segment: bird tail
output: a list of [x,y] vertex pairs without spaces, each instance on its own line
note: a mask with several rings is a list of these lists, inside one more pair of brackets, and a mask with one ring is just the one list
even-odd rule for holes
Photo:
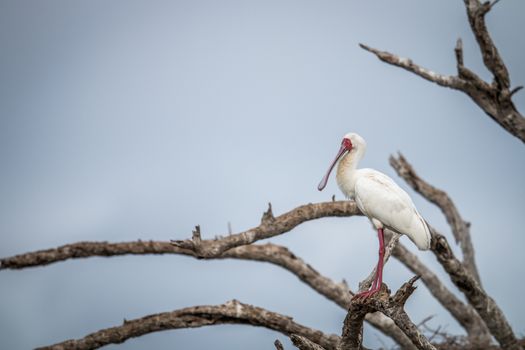
[[419,213],[417,213],[418,221],[418,225],[417,234],[409,236],[416,245],[420,250],[426,250],[430,249],[431,241],[431,234],[428,226],[426,222]]

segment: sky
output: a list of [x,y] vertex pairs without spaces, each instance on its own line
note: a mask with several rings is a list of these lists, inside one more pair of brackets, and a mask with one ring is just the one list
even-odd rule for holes
[[[322,193],[315,189],[347,132],[357,132],[366,139],[369,147],[361,165],[383,171],[409,192],[422,216],[454,242],[441,212],[407,187],[388,164],[388,156],[401,151],[425,180],[449,193],[463,216],[469,222],[483,286],[503,310],[517,335],[524,335],[525,304],[520,302],[524,281],[523,231],[525,152],[523,144],[492,121],[464,94],[437,86],[381,61],[358,47],[358,42],[399,54],[439,73],[456,74],[453,48],[458,37],[463,39],[466,65],[490,82],[468,23],[462,1],[358,1],[266,0],[123,1],[1,0],[0,11],[0,257],[82,241],[170,240],[188,238],[197,223],[207,239],[228,232],[228,222],[235,233],[256,226],[269,201],[276,216],[304,203],[343,199],[333,177]],[[80,337],[130,319],[195,305],[222,303],[233,298],[294,317],[296,322],[339,335],[346,312],[301,283],[295,276],[271,264],[243,261],[203,261],[172,255],[78,259],[24,270],[0,272],[0,346],[7,349],[26,349]],[[377,237],[365,217],[319,219],[268,241],[285,246],[334,281],[346,280],[353,289],[371,270],[377,259]],[[292,347],[283,335],[261,328],[228,325],[153,333],[106,349],[182,348],[272,349],[275,338]],[[512,86],[525,85],[525,43],[522,37],[525,2],[517,0],[500,1],[487,16],[487,24],[511,75]],[[459,324],[435,302],[421,282],[406,307],[414,323],[435,314],[429,325],[461,334]],[[384,281],[395,291],[412,274],[393,259],[385,267]],[[430,252],[419,252],[405,236],[401,240],[458,293]],[[364,345],[373,348],[392,345],[380,332],[366,326]],[[520,111],[525,111],[524,93],[520,91],[513,100]]]

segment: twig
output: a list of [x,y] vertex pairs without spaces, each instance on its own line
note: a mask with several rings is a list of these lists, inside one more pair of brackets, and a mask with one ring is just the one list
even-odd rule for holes
[[301,350],[325,350],[324,348],[306,338],[296,334],[292,334],[290,337],[291,340],[294,345]]
[[284,350],[284,348],[281,342],[277,339],[274,341],[274,345],[276,349],[277,350]]
[[243,324],[262,327],[277,331],[285,335],[298,334],[316,343],[320,344],[327,349],[335,349],[339,341],[339,337],[335,335],[327,335],[320,331],[295,323],[291,317],[286,316],[234,300],[224,304],[215,306],[196,306],[174,311],[151,315],[129,321],[125,321],[122,325],[98,331],[78,340],[68,340],[54,345],[38,348],[42,350],[81,350],[96,349],[109,344],[119,344],[131,338],[154,332],[172,329],[191,328],[220,324]]

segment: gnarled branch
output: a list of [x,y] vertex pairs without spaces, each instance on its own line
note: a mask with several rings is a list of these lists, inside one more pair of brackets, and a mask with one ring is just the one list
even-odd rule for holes
[[480,278],[475,260],[475,254],[470,233],[470,223],[463,220],[455,205],[446,192],[431,185],[419,177],[409,162],[404,157],[400,152],[397,158],[393,156],[389,157],[390,165],[394,168],[398,175],[404,179],[415,191],[419,193],[425,198],[440,208],[445,216],[457,243],[459,242],[462,252],[464,265],[481,286]]
[[407,335],[417,349],[435,350],[435,348],[419,331],[416,325],[415,326],[404,310],[404,306],[406,301],[416,288],[413,285],[419,277],[414,277],[407,282],[396,292],[394,296],[390,296],[390,292],[384,283],[382,284],[381,289],[377,294],[369,298],[357,298],[353,300],[344,322],[341,340],[341,350],[357,350],[361,348],[362,340],[362,331],[363,319],[365,315],[372,312],[379,311],[394,321],[397,326]]
[[525,143],[525,118],[518,111],[512,101],[512,95],[522,87],[510,88],[510,77],[507,69],[496,47],[489,34],[485,21],[485,16],[490,10],[493,4],[488,1],[482,3],[478,0],[464,0],[469,22],[481,52],[484,64],[493,75],[493,83],[490,84],[484,81],[477,75],[464,66],[463,51],[461,40],[457,41],[455,51],[458,72],[458,76],[450,76],[439,74],[418,65],[410,60],[385,51],[381,51],[362,44],[359,45],[364,49],[374,54],[382,61],[405,69],[427,80],[442,86],[452,88],[464,92],[490,117],[507,131]]
[[420,261],[417,256],[408,250],[402,243],[398,243],[394,249],[392,255],[408,268],[412,272],[419,276],[430,292],[436,299],[459,323],[466,331],[471,343],[485,346],[490,343],[491,336],[484,322],[476,312],[469,304],[465,304],[452,293],[446,287],[433,272]]
[[253,243],[259,240],[269,238],[289,231],[300,224],[307,221],[323,217],[333,216],[338,217],[357,215],[362,215],[354,201],[337,201],[303,205],[277,217],[273,217],[270,206],[268,211],[264,213],[260,225],[256,227],[243,232],[218,239],[201,240],[200,229],[197,225],[191,240],[178,240],[171,242],[176,246],[194,251],[196,255],[202,258],[213,258],[232,248]]
[[[111,243],[105,242],[81,242],[62,246],[57,248],[27,253],[11,257],[0,259],[0,269],[20,269],[33,266],[45,265],[64,260],[78,258],[84,258],[94,256],[114,256],[132,254],[176,254],[198,257],[194,251],[177,247],[168,242],[156,241],[134,241],[132,242]],[[285,247],[269,243],[262,245],[251,245],[241,246],[228,250],[215,258],[222,259],[228,258],[268,262],[284,268],[295,275],[306,284],[327,298],[346,310],[350,304],[351,298],[351,292],[345,283],[337,283],[322,275],[308,264]],[[397,343],[404,348],[410,349],[411,344],[407,337],[398,329],[392,321],[380,314],[369,314],[366,319],[371,325],[393,339]]]
[[42,350],[81,350],[96,349],[109,344],[119,344],[131,338],[154,332],[173,329],[192,328],[220,324],[243,324],[262,327],[277,331],[286,335],[297,334],[315,343],[320,344],[327,349],[335,349],[339,342],[339,337],[335,335],[328,335],[318,330],[306,327],[297,323],[290,317],[286,316],[234,300],[221,305],[211,306],[198,306],[186,308],[179,310],[151,315],[129,321],[125,320],[122,325],[97,331],[77,340],[68,340],[54,345],[38,348]]
[[504,314],[496,303],[483,289],[470,273],[454,255],[445,237],[431,227],[432,239],[431,250],[450,277],[452,281],[466,297],[470,304],[484,321],[491,333],[500,344],[503,349],[522,350]]
[[[473,275],[455,256],[450,247],[446,238],[430,226],[432,237],[431,246],[431,250],[456,286],[466,297],[469,303],[483,320],[491,333],[500,344],[503,349],[509,349],[516,350],[521,349],[509,323],[506,319],[504,314],[494,300],[486,293]],[[418,177],[418,182],[410,182],[415,178],[412,176],[407,176],[407,182],[417,191],[431,202],[435,202],[435,198],[431,196],[432,191],[421,190],[424,181]],[[403,179],[408,172],[400,173],[396,167],[393,167]],[[404,163],[409,164],[405,159]],[[436,201],[437,205],[441,202]],[[398,169],[405,169],[401,167]]]

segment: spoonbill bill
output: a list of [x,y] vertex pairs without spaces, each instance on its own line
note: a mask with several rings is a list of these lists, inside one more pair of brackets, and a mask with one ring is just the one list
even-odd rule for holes
[[357,169],[357,165],[364,155],[366,150],[366,141],[356,133],[348,133],[343,138],[341,146],[335,158],[318,186],[319,192],[325,188],[330,174],[337,162],[338,164],[336,178],[340,189],[347,198],[354,199],[361,212],[369,218],[373,225],[377,229],[379,241],[379,258],[374,281],[370,289],[356,295],[355,297],[362,298],[370,297],[379,291],[382,285],[383,261],[385,249],[383,228],[387,228],[399,234],[406,234],[421,251],[430,249],[431,236],[428,226],[417,210],[409,195],[394,182],[390,177],[376,170],[367,168]]

